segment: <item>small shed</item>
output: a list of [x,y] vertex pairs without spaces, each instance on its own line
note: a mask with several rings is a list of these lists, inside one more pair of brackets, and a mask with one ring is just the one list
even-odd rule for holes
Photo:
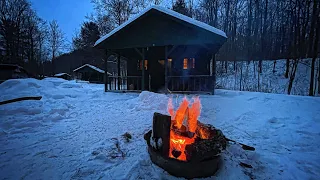
[[22,67],[14,64],[0,64],[0,83],[4,82],[6,80],[10,79],[27,78],[29,77],[29,73]]
[[[89,64],[85,64],[80,67],[73,70],[74,73],[77,78],[78,79],[91,82],[92,83],[103,83],[104,81],[104,77],[105,71],[95,66]],[[113,74],[107,72],[107,73],[109,76]]]
[[[109,77],[106,73],[105,84],[105,91],[141,91],[146,90],[158,92],[166,92],[189,93],[197,93],[201,92],[213,94],[216,82],[215,69],[215,55],[227,39],[225,32],[209,25],[186,16],[166,8],[159,6],[151,6],[135,16],[112,31],[108,34],[97,40],[94,47],[105,51],[108,57],[112,55],[118,56],[118,60],[125,56],[127,60],[127,72],[126,76],[113,76]],[[105,63],[105,69],[107,69],[107,63]],[[112,82],[118,82],[114,86]],[[120,72],[120,65],[117,70]]]
[[67,73],[57,73],[59,74],[55,74],[54,77],[61,78],[67,80],[71,80],[71,75],[70,75]]

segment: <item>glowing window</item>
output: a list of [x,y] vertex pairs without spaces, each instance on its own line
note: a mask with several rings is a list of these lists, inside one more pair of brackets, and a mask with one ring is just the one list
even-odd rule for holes
[[170,70],[172,66],[172,59],[168,59],[168,66]]
[[[145,60],[144,63],[145,70],[147,70],[148,64],[148,60]],[[142,61],[139,60],[139,64],[138,69],[141,70],[142,70]]]
[[147,70],[148,64],[148,60],[145,60],[144,64],[145,66],[146,71]]
[[188,69],[188,59],[186,58],[184,58],[183,63],[183,69]]

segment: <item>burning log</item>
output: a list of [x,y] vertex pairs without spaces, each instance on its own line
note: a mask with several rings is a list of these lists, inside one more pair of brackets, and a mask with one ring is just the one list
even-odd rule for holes
[[152,140],[150,141],[153,141],[156,149],[160,151],[162,155],[167,157],[169,156],[170,140],[170,135],[171,121],[171,117],[169,116],[158,113],[154,113],[153,120],[153,121]]
[[206,160],[211,159],[216,156],[220,155],[221,151],[225,149],[226,149],[227,142],[225,137],[220,130],[216,129],[214,129],[213,131],[212,129],[212,134],[215,134],[215,136],[209,139],[205,139],[197,138],[194,143],[190,144],[186,146],[185,151],[186,157],[188,162],[200,162]]

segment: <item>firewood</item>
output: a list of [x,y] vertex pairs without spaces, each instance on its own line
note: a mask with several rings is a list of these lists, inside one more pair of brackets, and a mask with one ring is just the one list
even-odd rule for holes
[[35,97],[22,97],[9,100],[3,101],[0,102],[0,105],[2,105],[11,103],[25,100],[41,100],[42,96],[37,96]]
[[199,162],[205,160],[210,159],[220,154],[222,150],[224,150],[226,147],[227,142],[225,137],[220,130],[210,127],[211,131],[212,130],[211,134],[216,134],[208,139],[206,139],[196,138],[195,142],[192,144],[186,146],[185,151],[187,157],[187,161]]
[[246,150],[255,151],[255,148],[244,144],[242,143],[237,142],[233,140],[226,138],[226,140],[232,142],[237,143],[241,145],[242,149]]
[[246,168],[254,168],[249,164],[245,164],[247,163],[240,162],[239,165]]
[[[169,156],[170,142],[170,136],[171,120],[171,116],[169,116],[158,113],[155,112],[153,118],[153,124],[152,137],[155,142],[156,146],[156,150],[157,149],[160,151],[163,156],[167,157]],[[161,147],[158,146],[160,145]]]

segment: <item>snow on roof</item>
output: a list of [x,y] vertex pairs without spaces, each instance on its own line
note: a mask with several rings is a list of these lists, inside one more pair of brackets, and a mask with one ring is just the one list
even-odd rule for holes
[[[94,66],[89,64],[86,64],[82,66],[78,68],[77,68],[74,70],[72,71],[74,72],[87,66],[88,67],[92,69],[101,73],[105,73],[105,71],[100,69],[100,68]],[[108,72],[109,75],[113,75],[112,74]]]
[[164,7],[158,6],[152,6],[148,8],[147,8],[135,16],[116,28],[109,33],[97,40],[94,46],[98,45],[100,43],[120,30],[140,17],[152,9],[154,9],[181,20],[207,30],[211,32],[224,37],[227,38],[226,34],[223,31],[209,25],[205,23],[201,22],[189,17],[174,11]]
[[59,73],[54,75],[55,77],[59,77],[65,75],[71,76],[67,73]]

